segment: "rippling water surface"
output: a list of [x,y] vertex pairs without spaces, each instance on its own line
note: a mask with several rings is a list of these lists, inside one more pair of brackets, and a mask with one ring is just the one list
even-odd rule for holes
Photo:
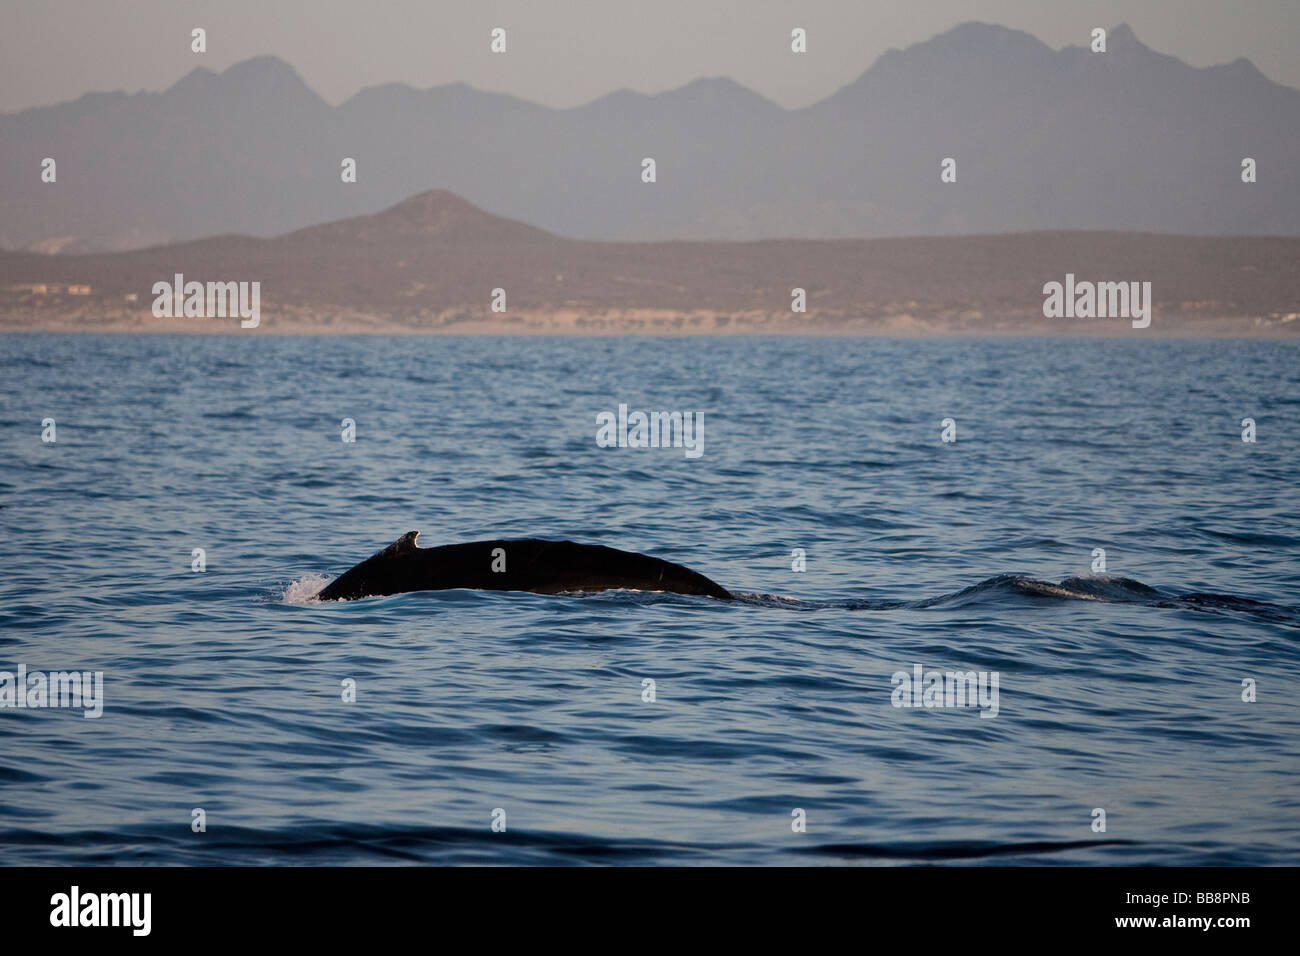
[[[0,671],[102,670],[105,704],[99,720],[70,709],[0,710],[0,849],[5,863],[820,862],[1300,863],[1300,507],[1300,347],[1278,342],[281,338],[214,336],[0,336]],[[736,602],[636,592],[565,596],[450,591],[321,604],[310,596],[333,575],[415,528],[423,546],[496,537],[557,537],[646,552],[690,566],[744,596]],[[705,450],[597,448],[595,414],[618,406],[703,412]],[[922,668],[998,672],[999,711],[892,707],[892,674]],[[1106,549],[1107,575],[1091,573],[1093,548]],[[1242,418],[1257,420],[1258,442],[1241,442]],[[957,442],[940,442],[941,419],[956,421]],[[342,418],[356,420],[356,443],[340,441]],[[42,419],[56,420],[57,442],[41,442]],[[206,572],[191,572],[192,549],[206,549]],[[807,833],[791,832],[794,808],[806,811]],[[506,811],[507,832],[491,832],[493,809]],[[193,809],[206,811],[206,833],[191,831]],[[1106,810],[1106,833],[1092,830],[1094,807]],[[356,702],[340,699],[344,679],[356,681]],[[1258,700],[1242,701],[1245,678],[1256,681]]]

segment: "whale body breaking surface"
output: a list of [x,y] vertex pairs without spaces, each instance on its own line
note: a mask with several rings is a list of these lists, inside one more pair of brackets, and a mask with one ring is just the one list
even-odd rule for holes
[[425,590],[471,589],[551,594],[621,589],[668,592],[732,600],[733,594],[713,581],[689,568],[647,555],[602,546],[530,538],[490,540],[420,549],[415,542],[420,532],[412,531],[338,577],[318,593],[317,600],[346,600]]

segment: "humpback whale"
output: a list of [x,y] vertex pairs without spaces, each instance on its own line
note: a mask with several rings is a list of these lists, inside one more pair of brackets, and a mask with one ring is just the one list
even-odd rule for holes
[[537,539],[490,540],[420,549],[415,543],[420,531],[412,531],[339,576],[316,595],[319,600],[345,600],[423,590],[468,589],[532,592],[546,594],[628,589],[702,595],[725,600],[733,599],[731,593],[713,581],[685,567],[650,556],[601,546]]

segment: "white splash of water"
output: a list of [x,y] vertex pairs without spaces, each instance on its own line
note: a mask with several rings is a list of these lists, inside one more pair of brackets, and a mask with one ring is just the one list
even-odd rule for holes
[[330,580],[328,576],[318,573],[308,573],[301,578],[289,584],[282,595],[282,603],[301,605],[316,602],[316,596]]

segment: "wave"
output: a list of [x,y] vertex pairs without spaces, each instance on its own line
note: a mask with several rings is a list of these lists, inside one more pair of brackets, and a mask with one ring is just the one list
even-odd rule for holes
[[1140,846],[1137,841],[1122,839],[1099,839],[1095,840],[997,842],[970,840],[947,842],[917,842],[902,844],[822,844],[797,849],[796,852],[845,860],[858,859],[888,859],[920,862],[971,859],[977,860],[998,857],[1022,857],[1047,856],[1078,850],[1092,850],[1099,847]]
[[[734,602],[744,605],[797,611],[838,610],[871,611],[1023,607],[1073,601],[1085,601],[1214,612],[1241,612],[1289,627],[1300,628],[1300,609],[1236,596],[1207,592],[1169,593],[1128,577],[1096,576],[1070,576],[1055,584],[1023,574],[1004,573],[952,593],[920,599],[805,599],[767,593],[733,592]],[[624,589],[598,592],[567,592],[554,596],[588,600],[611,600],[638,603],[680,602],[713,603],[714,598],[668,593]],[[311,572],[288,584],[278,598],[282,603],[300,605],[321,603],[316,596],[331,579],[327,576]],[[414,592],[422,595],[446,594],[450,592]]]
[[175,836],[175,828],[152,825],[62,833],[12,829],[0,832],[0,838],[21,861],[48,862],[63,848],[76,846],[80,862],[89,865],[193,864],[206,865],[400,864],[645,865],[707,863],[724,855],[754,863],[787,862],[785,852],[843,861],[888,860],[917,864],[997,858],[1034,862],[1053,859],[1067,863],[1069,854],[1106,847],[1141,847],[1136,841],[1114,839],[1005,842],[975,840],[821,844],[792,849],[751,842],[704,843],[629,837],[606,837],[568,832],[510,830],[509,838],[460,827],[401,827],[366,823],[312,822],[269,828],[226,826],[197,842]]
[[1300,609],[1231,595],[1203,592],[1172,593],[1155,588],[1131,578],[1104,576],[1070,576],[1055,584],[1023,574],[1003,573],[958,591],[933,597],[910,600],[869,599],[805,600],[774,594],[735,593],[736,600],[747,605],[802,610],[844,609],[849,610],[948,609],[990,607],[1038,606],[1060,602],[1081,601],[1203,611],[1221,611],[1245,613],[1291,627],[1300,628]]

